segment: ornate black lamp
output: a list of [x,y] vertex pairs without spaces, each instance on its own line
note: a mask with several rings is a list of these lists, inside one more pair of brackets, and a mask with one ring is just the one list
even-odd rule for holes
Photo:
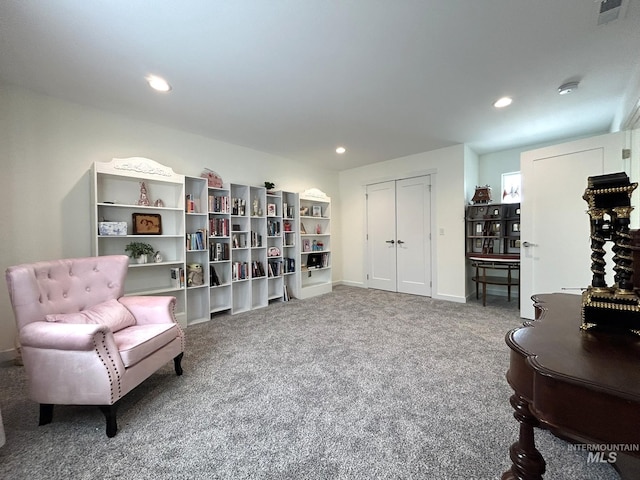
[[[630,216],[632,210],[631,197],[638,184],[631,182],[625,172],[590,177],[583,198],[588,203],[591,229],[591,260],[592,282],[582,295],[582,322],[581,329],[586,330],[596,327],[624,329],[629,329],[640,335],[640,298],[633,288],[633,259],[630,247],[631,237],[629,230]],[[605,253],[604,246],[607,241],[613,241],[614,285],[608,287],[605,280]]]

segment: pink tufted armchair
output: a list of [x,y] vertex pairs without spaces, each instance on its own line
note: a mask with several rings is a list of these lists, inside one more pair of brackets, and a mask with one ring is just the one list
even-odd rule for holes
[[40,404],[40,426],[52,422],[54,405],[98,405],[106,417],[106,435],[113,438],[117,431],[116,413],[118,401],[172,358],[177,376],[182,374],[181,361],[184,349],[184,335],[174,316],[175,296],[122,296],[129,258],[124,255],[106,256],[46,261],[9,267],[6,272],[6,280],[18,330],[31,398]]

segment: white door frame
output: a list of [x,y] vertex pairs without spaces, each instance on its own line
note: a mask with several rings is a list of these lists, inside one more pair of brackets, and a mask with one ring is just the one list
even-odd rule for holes
[[[534,161],[592,150],[601,149],[603,153],[603,173],[612,173],[622,171],[628,166],[622,159],[622,150],[625,138],[625,132],[618,132],[574,141],[521,153],[522,192],[521,211],[521,237],[522,243],[527,242],[534,245],[530,249],[535,249],[536,239],[536,230],[531,213],[532,207],[527,196],[527,191],[532,191],[536,186],[532,184]],[[521,250],[521,317],[530,319],[534,318],[534,309],[529,297],[537,293],[549,293],[547,292],[533,292],[534,284],[532,262],[532,254],[523,246]],[[563,232],[562,241],[567,241],[571,236],[571,232]],[[590,269],[590,258],[584,258],[585,269]],[[588,178],[584,178],[585,190]],[[588,216],[584,215],[584,221],[588,222]],[[590,241],[581,238],[575,241]],[[549,195],[553,195],[557,192],[549,192]],[[585,212],[588,207],[585,202]],[[562,201],[561,196],[557,201]]]
[[390,181],[404,180],[417,177],[429,176],[431,188],[430,199],[430,220],[431,244],[430,253],[431,257],[430,261],[431,291],[431,298],[436,298],[438,289],[437,262],[437,236],[432,232],[436,232],[437,218],[437,169],[427,169],[408,172],[400,176],[384,176],[370,179],[361,183],[362,194],[364,198],[365,209],[363,209],[364,221],[364,228],[362,256],[362,263],[363,267],[362,276],[366,288],[370,288],[368,277],[369,270],[368,263],[368,246],[367,233],[369,229],[367,214],[367,200],[366,198],[367,186]]

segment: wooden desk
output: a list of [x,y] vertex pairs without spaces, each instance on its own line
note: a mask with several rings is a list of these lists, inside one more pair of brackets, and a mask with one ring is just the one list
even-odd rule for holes
[[[511,291],[512,287],[517,287],[519,296],[519,273],[515,278],[512,274],[513,271],[519,271],[520,265],[519,259],[512,256],[506,257],[483,257],[469,256],[475,271],[475,275],[471,278],[476,284],[476,298],[479,299],[479,286],[482,285],[482,296],[483,306],[486,306],[486,293],[487,285],[501,285],[507,287],[508,301],[511,301]],[[507,276],[487,275],[487,270],[507,271]]]
[[550,294],[533,297],[538,319],[506,334],[506,342],[511,350],[507,380],[515,392],[511,399],[515,418],[520,424],[519,440],[510,447],[511,469],[503,474],[502,480],[521,479],[540,480],[545,470],[545,462],[534,442],[534,427],[546,428],[559,437],[574,443],[583,443],[593,447],[605,445],[629,445],[637,451],[617,451],[617,459],[612,464],[624,479],[640,479],[640,370],[640,336],[629,333],[584,332],[579,329],[581,322],[581,296],[565,294]]

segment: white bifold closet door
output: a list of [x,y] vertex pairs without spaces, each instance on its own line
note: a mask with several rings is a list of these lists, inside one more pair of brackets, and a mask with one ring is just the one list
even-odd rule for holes
[[368,286],[376,289],[427,296],[431,296],[431,214],[430,175],[369,185],[366,189],[367,201],[367,232]]

